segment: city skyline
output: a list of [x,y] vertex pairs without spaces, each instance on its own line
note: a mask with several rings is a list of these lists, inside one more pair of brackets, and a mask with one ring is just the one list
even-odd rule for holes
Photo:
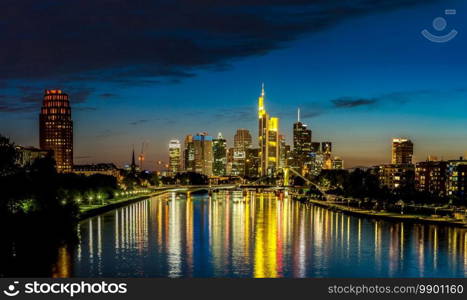
[[[280,133],[285,135],[287,144],[292,144],[292,125],[296,119],[296,108],[301,107],[303,122],[312,130],[315,141],[332,141],[335,154],[343,158],[347,167],[388,163],[391,151],[390,140],[395,137],[407,137],[415,144],[414,161],[424,161],[429,154],[445,159],[456,159],[467,151],[467,137],[464,112],[467,108],[465,78],[467,44],[461,35],[467,29],[461,20],[467,5],[460,1],[396,1],[394,5],[372,4],[360,11],[360,0],[348,5],[358,12],[333,19],[328,13],[334,8],[342,8],[338,1],[330,1],[328,5],[320,4],[303,10],[307,18],[293,20],[300,30],[288,29],[279,23],[294,15],[292,7],[282,3],[290,12],[278,16],[271,7],[259,8],[251,12],[265,29],[253,33],[252,41],[259,49],[241,43],[240,51],[219,58],[207,49],[200,49],[208,56],[206,64],[199,56],[185,65],[172,63],[173,57],[164,56],[157,51],[150,57],[143,46],[123,57],[110,55],[104,66],[92,57],[103,58],[98,45],[86,52],[55,53],[57,65],[44,47],[50,47],[49,35],[62,42],[63,49],[80,49],[91,39],[97,43],[107,35],[105,27],[88,36],[87,29],[65,28],[76,41],[63,34],[39,30],[31,35],[36,38],[35,52],[27,52],[26,46],[17,45],[23,57],[13,65],[9,62],[1,66],[4,75],[0,80],[0,125],[3,133],[19,144],[39,147],[37,120],[44,89],[61,89],[70,95],[75,133],[75,164],[113,162],[120,166],[129,163],[132,148],[148,140],[145,166],[154,166],[158,160],[168,162],[168,144],[171,139],[183,140],[186,134],[206,131],[215,136],[221,131],[231,148],[236,128],[248,128],[253,135],[253,144],[257,146],[255,109],[259,86],[265,81],[269,113],[280,118]],[[431,27],[431,20],[443,14],[445,8],[456,8],[460,14],[448,18],[450,27],[460,31],[459,37],[446,44],[434,44],[423,38],[419,31]],[[187,24],[180,25],[177,20],[164,26],[145,22],[142,28],[128,27],[129,34],[121,37],[125,42],[136,32],[180,29],[180,36],[188,36],[188,41],[201,42],[206,41],[199,35],[190,36]],[[50,7],[38,4],[21,10],[32,21],[55,25],[63,21],[53,13],[47,20],[37,18],[34,9],[61,11],[61,6]],[[214,45],[215,50],[231,48],[228,24],[215,23],[222,45]],[[164,58],[169,61],[170,71],[155,66],[156,73],[142,70],[138,63],[146,63],[154,58],[159,63]],[[116,67],[122,73],[120,82],[111,76],[113,63],[120,60],[124,63]],[[243,17],[252,7],[238,4],[238,11]],[[180,45],[175,47],[177,60],[186,55]],[[5,16],[5,33],[15,21]],[[145,37],[138,37],[142,45],[155,45]],[[17,42],[7,35],[0,38],[13,45]],[[31,28],[24,24],[16,27],[22,33]],[[273,29],[278,32],[269,41],[267,33]],[[79,9],[91,10],[93,4],[86,4]],[[82,68],[76,68],[76,62],[84,64]],[[1,52],[6,58],[14,54]],[[194,48],[189,48],[193,55],[197,53]],[[209,18],[214,18],[214,13],[207,13]],[[323,20],[318,17],[327,11]],[[327,25],[315,26],[318,21]],[[134,61],[141,53],[141,61]]]

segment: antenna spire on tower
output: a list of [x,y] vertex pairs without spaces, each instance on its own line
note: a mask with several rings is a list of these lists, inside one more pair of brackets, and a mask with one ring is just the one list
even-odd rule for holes
[[298,108],[297,115],[297,122],[300,122],[300,108]]
[[261,96],[264,97],[265,96],[264,85],[264,81],[262,84],[262,89]]

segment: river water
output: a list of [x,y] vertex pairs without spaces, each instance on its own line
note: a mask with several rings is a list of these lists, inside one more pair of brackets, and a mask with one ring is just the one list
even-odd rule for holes
[[246,192],[238,191],[222,191],[211,194],[188,195],[171,192],[121,208],[81,222],[79,226],[79,245],[60,248],[57,262],[54,267],[54,276],[59,277],[245,277],[249,278],[304,277],[467,277],[467,230],[454,227],[386,221],[357,217],[294,201],[284,194]]

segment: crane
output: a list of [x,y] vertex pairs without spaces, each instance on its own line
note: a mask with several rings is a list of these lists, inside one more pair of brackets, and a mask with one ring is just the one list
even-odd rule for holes
[[144,170],[143,167],[143,163],[145,158],[144,154],[145,148],[147,145],[146,141],[143,141],[142,143],[141,150],[140,154],[138,158],[140,167],[141,172],[142,171]]

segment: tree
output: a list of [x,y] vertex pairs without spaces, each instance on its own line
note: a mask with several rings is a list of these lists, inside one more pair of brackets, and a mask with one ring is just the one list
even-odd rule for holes
[[18,169],[17,161],[19,157],[19,153],[16,148],[14,143],[11,142],[10,139],[0,134],[0,176],[6,176],[15,173]]

